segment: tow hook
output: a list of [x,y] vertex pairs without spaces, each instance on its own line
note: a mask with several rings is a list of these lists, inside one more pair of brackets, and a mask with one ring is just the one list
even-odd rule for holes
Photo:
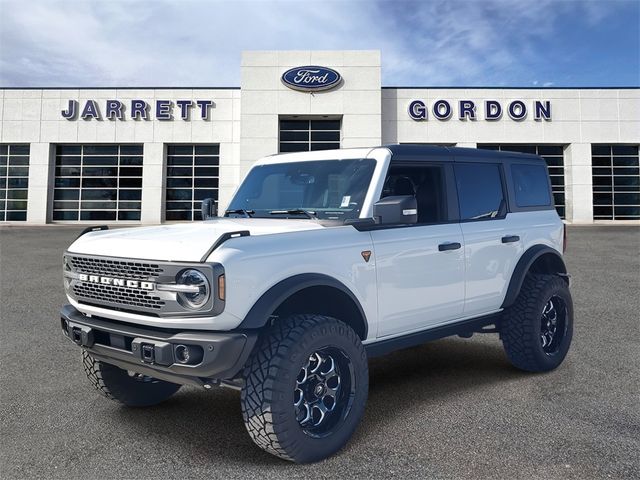
[[155,364],[163,366],[168,366],[174,363],[173,347],[170,343],[143,338],[134,338],[131,345],[131,350],[134,355],[135,356],[144,363],[151,364]]
[[142,344],[142,358],[143,362],[148,363],[154,363],[155,357],[155,348],[153,345],[147,344]]
[[66,334],[73,342],[82,347],[89,348],[94,345],[94,336],[92,328],[85,326],[81,325],[77,325],[70,322],[67,322],[65,326],[63,323],[63,328],[66,326]]

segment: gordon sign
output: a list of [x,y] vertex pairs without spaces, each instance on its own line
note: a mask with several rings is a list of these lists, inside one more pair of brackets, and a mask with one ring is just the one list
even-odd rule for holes
[[522,121],[531,113],[534,119],[538,121],[551,121],[551,102],[547,100],[542,101],[536,100],[528,104],[521,100],[513,100],[504,105],[495,100],[484,100],[480,106],[471,100],[461,100],[454,102],[440,99],[433,102],[430,106],[423,100],[413,100],[409,103],[408,110],[409,116],[414,120],[419,121],[428,120],[430,113],[437,120],[445,121],[451,118],[454,114],[455,107],[458,120],[476,120],[480,118],[489,121],[500,120],[505,112],[513,121]]
[[201,119],[209,119],[210,110],[214,105],[213,100],[157,100],[150,102],[139,99],[135,99],[125,102],[113,99],[105,100],[103,104],[99,104],[97,100],[85,100],[82,105],[76,100],[69,100],[67,109],[61,111],[62,117],[68,120],[75,120],[79,118],[86,120],[101,120],[105,118],[111,120],[124,120],[127,114],[132,119],[151,120],[152,111],[157,120],[174,120],[174,114],[179,115],[182,120],[189,120],[193,110],[199,112]]
[[336,87],[341,83],[342,79],[341,75],[336,71],[327,67],[315,66],[302,66],[287,70],[281,77],[282,82],[288,87],[295,90],[310,92],[328,90]]

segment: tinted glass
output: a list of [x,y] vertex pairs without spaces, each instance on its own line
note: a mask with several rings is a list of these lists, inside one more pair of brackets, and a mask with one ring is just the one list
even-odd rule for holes
[[193,145],[169,145],[167,149],[168,155],[193,155],[194,151]]
[[358,217],[375,167],[375,161],[368,159],[349,160],[309,161],[280,164],[261,165],[253,168],[238,190],[229,207],[230,210],[242,209],[255,211],[255,216],[274,218],[289,216],[293,218],[307,218],[302,214],[277,214],[272,212],[277,211],[301,209],[315,212],[318,218],[329,219],[345,219]]
[[[552,186],[552,193],[556,199],[561,198],[564,199],[565,184],[564,173],[564,145],[550,145],[546,144],[540,145],[526,145],[500,144],[498,145],[478,144],[478,149],[484,149],[506,151],[512,151],[530,153],[536,154],[544,158],[549,168],[548,173],[550,177]],[[564,200],[560,202],[556,200],[555,205],[557,212],[561,218],[565,218]],[[610,159],[607,159],[608,163],[603,164],[610,166]]]
[[592,155],[611,155],[612,150],[611,146],[605,145],[592,145]]
[[512,164],[511,169],[512,179],[515,192],[516,205],[520,207],[545,206],[550,205],[551,201],[549,191],[548,177],[546,169],[541,165],[519,164]]
[[340,148],[341,126],[341,120],[280,120],[280,134],[279,151],[282,153],[287,153],[307,151],[314,151]]
[[[76,221],[107,220],[111,221],[139,219],[141,204],[142,169],[143,151],[142,145],[57,145],[56,150],[56,160],[53,214],[53,219],[61,221]],[[123,202],[117,200],[132,200]]]
[[0,145],[0,199],[21,200],[19,201],[0,201],[0,220],[13,221],[22,221],[26,220],[29,174],[29,158],[30,146],[23,144]]
[[169,145],[167,149],[169,154],[167,158],[166,203],[165,217],[167,221],[192,220],[198,218],[196,214],[200,211],[202,199],[209,198],[218,199],[218,190],[213,188],[218,186],[219,164],[219,144],[209,145]]
[[443,168],[435,165],[424,165],[413,167],[392,165],[389,169],[383,187],[381,198],[392,196],[407,195],[415,195],[418,209],[418,224],[440,223],[447,220],[446,209],[446,198]]
[[640,176],[638,147],[627,145],[592,145],[592,182],[594,213],[594,219],[617,220],[640,219]]
[[504,197],[499,165],[489,164],[455,164],[455,171],[461,220],[467,220],[490,219],[498,216],[504,208]]

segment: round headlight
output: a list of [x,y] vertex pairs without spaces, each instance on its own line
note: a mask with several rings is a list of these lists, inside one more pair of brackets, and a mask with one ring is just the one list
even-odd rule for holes
[[177,279],[177,284],[193,287],[190,292],[179,292],[177,295],[178,299],[183,306],[193,309],[198,309],[204,306],[210,298],[210,288],[209,283],[205,275],[199,271],[194,269],[190,269],[181,272]]

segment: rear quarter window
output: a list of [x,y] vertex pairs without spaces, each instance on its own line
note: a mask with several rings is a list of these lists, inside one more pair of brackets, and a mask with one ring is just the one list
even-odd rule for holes
[[474,163],[461,163],[454,166],[457,187],[461,220],[488,220],[496,218],[500,215],[505,203],[500,167],[496,164]]
[[511,164],[511,173],[515,194],[515,200],[518,207],[548,206],[552,203],[549,190],[549,182],[547,170],[543,165],[519,164]]

